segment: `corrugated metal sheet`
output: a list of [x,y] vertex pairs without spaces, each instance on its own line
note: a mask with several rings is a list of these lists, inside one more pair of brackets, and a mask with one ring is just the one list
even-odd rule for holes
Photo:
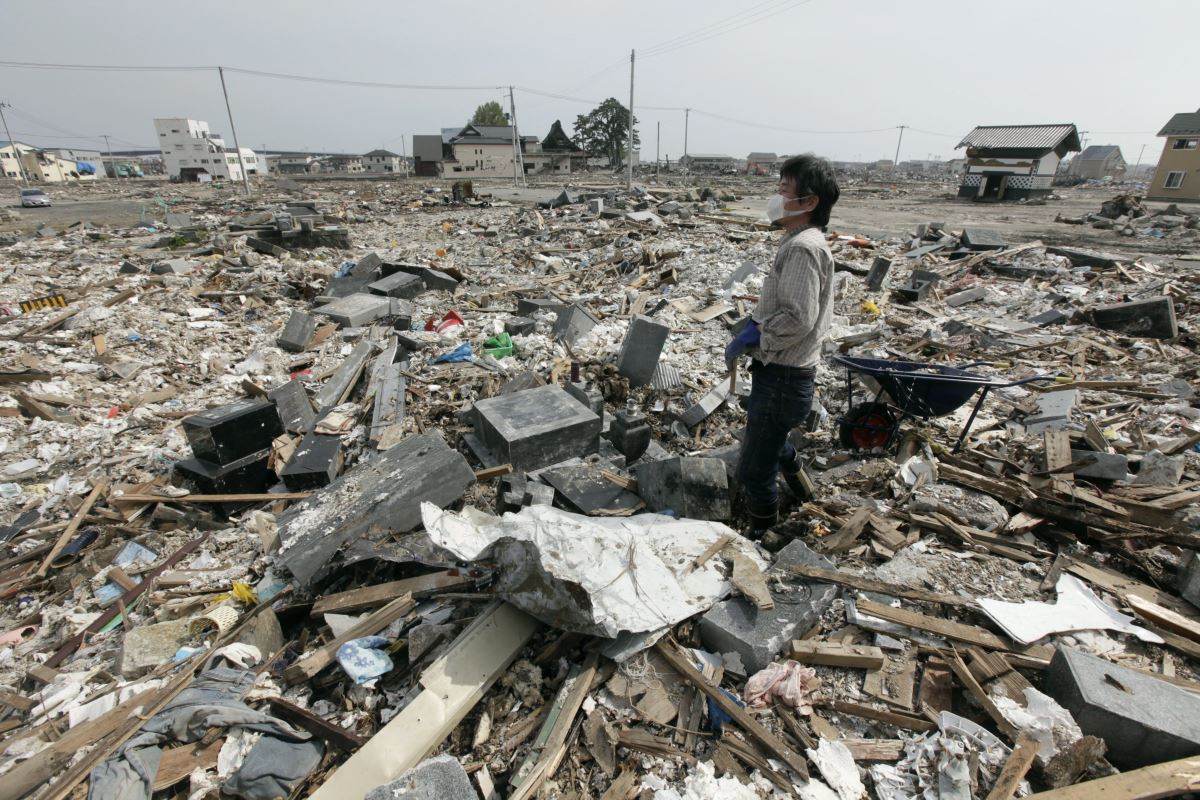
[[679,370],[673,366],[660,362],[657,366],[651,378],[651,384],[653,388],[659,391],[668,391],[682,386],[682,378]]
[[1075,149],[1078,149],[1078,134],[1074,124],[1053,124],[1048,125],[1014,126],[981,126],[974,129],[957,145],[956,149],[966,146],[984,149],[1053,149],[1068,137],[1075,137]]
[[1200,134],[1200,108],[1195,112],[1176,113],[1159,132],[1157,136],[1172,136]]
[[1093,160],[1102,161],[1106,159],[1115,152],[1119,154],[1119,147],[1114,145],[1093,145],[1086,148],[1077,158],[1081,161],[1088,161]]

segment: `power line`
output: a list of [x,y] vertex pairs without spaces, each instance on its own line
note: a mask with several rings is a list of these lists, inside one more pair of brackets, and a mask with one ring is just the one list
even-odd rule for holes
[[497,85],[449,85],[413,84],[367,81],[328,78],[262,71],[232,67],[222,67],[226,72],[285,80],[371,88],[403,89],[410,90],[443,90],[484,91],[501,90],[508,87]]
[[[644,48],[644,52],[649,53],[668,47],[680,41],[701,33],[709,32],[727,23],[735,22],[740,19],[745,19],[746,15],[755,13],[763,7],[777,4],[781,0],[766,0],[748,9],[744,9],[735,14],[704,26],[657,43]],[[784,0],[785,3],[791,0]]]
[[802,134],[856,134],[890,132],[896,130],[896,125],[883,128],[852,130],[824,130],[802,129],[766,124],[728,117],[710,112],[704,111],[693,107],[690,112],[727,122],[755,128]]
[[812,2],[812,0],[801,0],[790,4],[786,4],[782,7],[766,10],[756,15],[744,16],[742,22],[727,29],[714,31],[708,34],[682,41],[672,46],[660,49],[648,54],[647,57],[653,57],[662,55],[716,38],[731,33],[762,21],[768,18]]
[[0,66],[4,66],[17,68],[101,71],[215,71],[217,66],[174,66],[152,65],[104,65],[6,61],[0,61]]

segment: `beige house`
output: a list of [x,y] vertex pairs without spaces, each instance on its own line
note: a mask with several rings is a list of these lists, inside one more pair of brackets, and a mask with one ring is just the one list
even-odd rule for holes
[[467,125],[450,137],[448,142],[454,157],[442,160],[442,173],[443,177],[512,177],[514,173],[513,131],[511,126]]
[[1200,108],[1195,112],[1176,113],[1156,135],[1166,137],[1165,145],[1156,170],[1148,188],[1146,200],[1200,202]]
[[1114,145],[1091,145],[1086,148],[1076,157],[1072,160],[1068,172],[1071,176],[1085,179],[1100,180],[1107,177],[1116,180],[1120,180],[1125,176],[1127,165],[1119,147]]
[[377,149],[365,153],[362,157],[363,171],[370,174],[402,174],[403,169],[401,156],[385,149]]

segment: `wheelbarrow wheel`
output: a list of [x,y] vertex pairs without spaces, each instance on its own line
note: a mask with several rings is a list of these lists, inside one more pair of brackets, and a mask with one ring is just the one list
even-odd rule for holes
[[855,406],[840,420],[839,433],[840,442],[845,447],[858,450],[870,450],[886,447],[894,437],[895,417],[885,404],[879,403],[866,403]]

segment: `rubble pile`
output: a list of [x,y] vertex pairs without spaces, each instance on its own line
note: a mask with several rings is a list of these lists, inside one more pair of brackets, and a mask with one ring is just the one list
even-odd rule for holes
[[[255,197],[179,195],[132,228],[88,223],[9,236],[0,293],[0,592],[0,798],[122,797],[515,798],[928,798],[1158,796],[1187,789],[1200,742],[1200,515],[1200,442],[1192,258],[1120,257],[1089,247],[1014,240],[1003,228],[928,221],[892,238],[833,230],[836,312],[811,418],[792,434],[804,461],[803,497],[784,486],[786,520],[760,541],[747,540],[733,477],[751,378],[726,373],[722,350],[754,305],[777,240],[766,224],[729,209],[752,185],[554,188],[540,204],[516,204],[466,184],[291,188],[288,182]],[[1101,212],[1116,229],[1195,231],[1195,217],[1156,211],[1127,196]]]
[[1127,237],[1180,238],[1193,241],[1200,237],[1200,214],[1181,209],[1173,203],[1160,210],[1149,210],[1141,203],[1141,198],[1133,195],[1119,195],[1103,203],[1099,212],[1075,217],[1057,216],[1055,221],[1073,225],[1089,225],[1094,228],[1110,230]]

